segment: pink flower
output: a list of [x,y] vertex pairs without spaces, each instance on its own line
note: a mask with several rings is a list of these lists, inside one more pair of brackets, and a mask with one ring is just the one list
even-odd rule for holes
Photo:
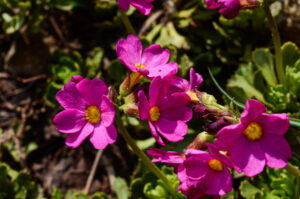
[[195,72],[194,68],[191,68],[190,71],[190,83],[186,80],[182,78],[175,76],[173,76],[171,82],[170,86],[169,93],[179,92],[183,92],[187,93],[190,97],[192,101],[198,101],[198,96],[197,98],[196,92],[199,88],[203,81],[203,79],[201,75]]
[[289,119],[287,114],[269,114],[265,113],[266,109],[262,103],[256,100],[251,99],[246,102],[246,107],[241,117],[241,123],[227,126],[220,130],[217,134],[218,139],[215,142],[216,146],[221,150],[228,151],[235,169],[239,172],[244,172],[247,176],[251,177],[256,175],[263,171],[265,164],[272,168],[282,168],[286,166],[288,158],[292,157],[292,153],[288,143],[283,136],[289,128]]
[[132,5],[134,7],[143,14],[145,15],[149,15],[153,7],[151,3],[155,0],[118,0],[118,6],[122,9],[127,11],[129,9],[129,5]]
[[170,54],[168,49],[164,50],[157,44],[152,45],[144,50],[142,53],[143,49],[142,44],[138,37],[133,35],[129,35],[126,39],[120,39],[117,44],[116,49],[119,60],[121,62],[133,72],[139,72],[149,79],[153,79],[153,78],[158,76],[163,77],[176,74],[178,69],[177,63],[172,62],[168,63],[169,58]]
[[78,147],[90,134],[90,140],[96,149],[104,149],[107,145],[115,142],[117,137],[117,131],[113,124],[114,118],[114,106],[110,99],[107,96],[108,91],[107,87],[103,81],[96,78],[92,80],[74,77],[70,82],[63,87],[64,88],[55,95],[60,104],[65,110],[57,114],[54,119],[54,122],[58,131],[68,134],[66,141],[66,145],[74,148]]
[[162,78],[157,77],[152,80],[150,85],[149,92],[149,103],[146,96],[143,91],[138,91],[138,97],[139,101],[138,104],[140,119],[144,120],[148,119],[148,122],[151,132],[154,137],[160,144],[165,145],[162,139],[158,134],[157,131],[164,137],[169,141],[173,142],[177,142],[183,139],[183,136],[187,134],[188,126],[184,123],[188,121],[192,118],[192,109],[188,107],[188,103],[190,99],[188,95],[184,93],[174,93],[170,95],[166,96],[170,81],[169,78],[160,79]]
[[166,163],[167,166],[170,166],[174,168],[174,172],[176,173],[178,178],[180,182],[181,183],[177,189],[177,191],[181,191],[184,195],[186,195],[188,199],[198,199],[206,195],[201,191],[199,187],[197,186],[199,181],[189,181],[187,174],[186,176],[186,171],[185,166],[183,163],[186,158],[184,153],[181,153],[173,151],[167,151],[160,149],[156,148],[152,148],[146,152],[148,155],[154,157],[151,162],[161,162]]
[[211,153],[210,155],[208,152],[195,149],[188,149],[186,152],[186,159],[184,163],[186,170],[186,174],[191,182],[194,181],[200,181],[195,185],[198,187],[207,195],[224,195],[232,189],[232,181],[231,174],[228,167],[231,167],[231,163],[229,159],[225,156],[219,153],[217,148],[211,144],[207,144],[208,148]]
[[229,19],[233,18],[237,16],[241,7],[240,2],[239,0],[205,0],[205,2],[207,6],[208,9],[215,9],[220,8],[218,12],[224,14],[225,17]]

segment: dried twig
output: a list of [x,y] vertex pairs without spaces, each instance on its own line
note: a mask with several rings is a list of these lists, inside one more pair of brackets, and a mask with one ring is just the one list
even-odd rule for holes
[[43,79],[49,77],[45,74],[39,74],[41,75],[37,75],[29,78],[22,78],[18,77],[17,80],[23,83],[29,83],[33,81],[40,80],[38,79]]
[[160,10],[156,12],[149,17],[145,22],[139,32],[139,36],[140,36],[144,35],[146,31],[150,28],[154,21],[155,21],[163,14],[163,10]]

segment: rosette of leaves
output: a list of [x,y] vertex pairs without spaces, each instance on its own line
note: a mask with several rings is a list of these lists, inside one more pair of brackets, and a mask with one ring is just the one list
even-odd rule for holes
[[252,62],[240,65],[234,75],[228,80],[227,87],[229,93],[238,101],[244,103],[247,99],[254,98],[259,100],[265,104],[274,112],[287,112],[295,115],[299,112],[300,86],[300,52],[297,46],[291,42],[287,42],[282,46],[283,60],[283,65],[286,72],[286,85],[279,84],[276,76],[274,62],[274,55],[267,49],[257,49],[252,52]]
[[103,48],[97,47],[92,51],[91,55],[84,59],[80,53],[76,51],[70,54],[66,53],[59,49],[54,52],[53,57],[53,63],[50,67],[52,78],[48,80],[48,84],[45,95],[46,101],[49,106],[55,106],[57,103],[55,98],[55,94],[63,87],[63,85],[67,84],[73,75],[80,75],[87,78],[93,78],[97,77],[99,78],[101,74],[100,74],[99,70],[102,60],[104,53]]

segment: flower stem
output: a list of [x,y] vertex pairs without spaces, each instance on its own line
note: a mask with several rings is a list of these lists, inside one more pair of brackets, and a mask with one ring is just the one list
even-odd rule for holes
[[132,137],[130,135],[125,127],[122,122],[119,110],[116,110],[115,121],[117,125],[119,131],[122,135],[127,143],[135,153],[142,161],[148,169],[152,171],[155,175],[163,181],[165,185],[168,190],[173,196],[174,198],[178,198],[176,191],[172,186],[165,175],[164,175],[156,165],[152,163],[150,159],[146,156],[144,152],[140,150],[140,149],[136,144]]
[[274,45],[275,53],[275,60],[276,72],[280,83],[285,86],[286,85],[285,78],[285,74],[283,66],[283,61],[281,47],[281,42],[277,24],[271,13],[270,8],[269,0],[265,0],[264,10],[266,14],[270,27],[271,33],[272,31]]
[[126,29],[129,34],[137,35],[136,34],[136,33],[128,17],[129,16],[127,16],[125,11],[121,9],[118,10],[120,10],[121,18],[122,21],[125,26]]
[[286,167],[285,168],[289,173],[293,175],[299,180],[300,180],[300,170],[296,167],[289,163],[288,163]]

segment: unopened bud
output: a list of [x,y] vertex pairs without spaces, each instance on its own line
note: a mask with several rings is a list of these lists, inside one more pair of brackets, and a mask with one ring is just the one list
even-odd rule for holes
[[139,83],[143,76],[138,72],[133,72],[135,73],[130,73],[130,74],[126,76],[125,80],[121,83],[120,88],[120,95],[122,96],[126,96],[132,91],[133,87]]
[[139,117],[138,104],[137,106],[138,98],[137,100],[136,92],[132,92],[132,93],[125,97],[124,96],[124,101],[125,103],[119,108],[121,109],[125,112],[124,113],[131,117]]
[[257,0],[240,0],[240,5],[241,7],[239,8],[244,9],[252,9],[260,6],[260,2]]
[[214,138],[214,136],[209,134],[208,133],[204,131],[204,132],[199,133],[196,137],[193,142],[192,142],[188,145],[187,149],[200,149],[198,150],[206,148],[206,143],[208,142],[212,142]]
[[214,134],[214,135],[220,130],[224,127],[231,124],[232,123],[223,118],[222,118],[218,120],[217,121],[212,123],[208,125],[205,129],[209,134]]
[[117,101],[118,94],[115,88],[113,87],[115,86],[109,86],[108,91],[108,96],[115,104]]

